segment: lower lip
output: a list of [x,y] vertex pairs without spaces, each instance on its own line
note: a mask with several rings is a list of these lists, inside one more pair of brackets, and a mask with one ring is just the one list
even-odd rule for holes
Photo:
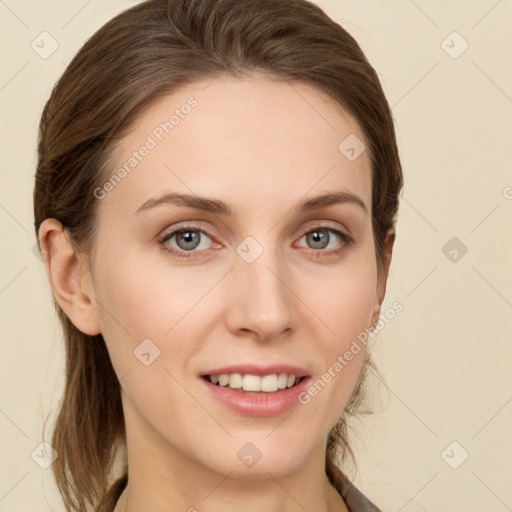
[[298,399],[299,395],[307,389],[310,381],[310,377],[304,378],[295,386],[274,392],[252,392],[238,391],[227,387],[223,387],[213,384],[204,378],[201,378],[209,393],[227,407],[242,415],[248,416],[267,417],[277,415],[290,409],[299,403]]

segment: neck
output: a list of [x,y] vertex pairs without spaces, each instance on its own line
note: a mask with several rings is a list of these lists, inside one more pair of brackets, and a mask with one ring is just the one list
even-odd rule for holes
[[[330,512],[350,512],[342,498],[330,483],[326,483],[325,507],[316,510]],[[144,510],[133,504],[133,501],[128,504],[128,497],[129,487],[127,486],[123,491],[120,496],[113,512],[131,512],[131,510]],[[304,507],[297,501],[296,507],[289,510],[304,510]],[[179,509],[182,510],[186,510],[189,512],[198,512],[195,508],[190,507],[187,509]],[[246,503],[253,503],[245,497],[244,507],[247,511]],[[209,508],[202,507],[201,510],[207,511]],[[217,510],[214,504],[211,510]],[[167,511],[171,512],[171,508],[166,508]],[[176,510],[176,505],[174,505],[172,510]]]
[[267,476],[261,475],[254,479],[235,478],[217,473],[198,465],[183,457],[172,457],[172,464],[148,450],[128,449],[128,459],[129,475],[128,482],[117,502],[114,512],[172,512],[177,511],[202,512],[239,510],[243,504],[244,512],[302,512],[306,510],[315,510],[315,512],[349,512],[347,506],[338,492],[330,483],[324,469],[325,454],[320,446],[309,460],[292,473],[276,477],[267,472]]

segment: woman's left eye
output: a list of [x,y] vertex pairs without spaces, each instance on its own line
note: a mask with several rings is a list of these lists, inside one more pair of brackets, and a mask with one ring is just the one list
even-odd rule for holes
[[[165,251],[180,258],[191,258],[196,257],[196,253],[195,249],[206,249],[207,247],[201,247],[204,237],[211,239],[210,235],[203,230],[193,226],[186,226],[179,229],[175,230],[163,235],[158,241]],[[303,233],[300,240],[306,237],[308,243],[313,245],[311,253],[316,257],[338,254],[342,253],[355,243],[354,239],[346,233],[336,229],[326,226],[318,226]],[[338,241],[338,247],[332,248],[327,248],[333,237],[329,233],[334,234],[336,239],[341,240],[341,245]],[[174,239],[177,247],[173,246],[167,243]]]
[[[304,232],[301,238],[306,237],[307,241],[314,246],[313,249],[322,249],[319,251],[314,251],[312,253],[315,257],[341,254],[350,247],[354,245],[355,241],[351,235],[336,229],[326,226],[319,226]],[[331,241],[332,236],[328,233],[334,233],[335,237],[342,241],[341,246],[339,243],[337,249],[336,247],[330,250],[324,250]]]

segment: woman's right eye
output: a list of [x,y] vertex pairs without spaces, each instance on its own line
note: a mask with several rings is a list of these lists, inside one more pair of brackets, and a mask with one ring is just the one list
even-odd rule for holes
[[[192,226],[185,226],[167,233],[158,241],[164,250],[180,258],[190,258],[195,257],[195,249],[205,250],[205,247],[200,247],[205,237],[211,239],[210,235],[203,230]],[[175,239],[175,244],[179,247],[174,247],[168,243],[173,239]]]

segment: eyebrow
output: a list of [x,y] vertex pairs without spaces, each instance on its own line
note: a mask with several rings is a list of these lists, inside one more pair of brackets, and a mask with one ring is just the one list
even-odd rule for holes
[[[150,198],[137,209],[134,215],[163,204],[170,204],[178,206],[183,206],[229,217],[233,217],[236,211],[227,204],[227,203],[221,200],[193,195],[178,193],[167,193],[159,197]],[[326,208],[333,205],[342,204],[351,204],[359,206],[367,215],[368,208],[360,197],[350,192],[342,191],[325,194],[310,198],[300,203],[293,208],[294,213],[305,213]]]

